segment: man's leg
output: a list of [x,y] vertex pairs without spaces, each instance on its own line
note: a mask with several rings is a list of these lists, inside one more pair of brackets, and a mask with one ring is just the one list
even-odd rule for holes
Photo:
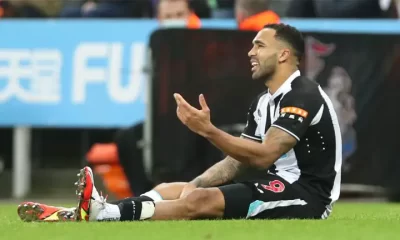
[[212,218],[235,219],[245,218],[250,204],[253,200],[253,193],[251,188],[241,183],[222,186],[217,188],[198,188],[182,199],[171,201],[163,201],[155,203],[155,208],[154,215],[150,218],[153,220],[165,220],[188,219],[208,219]]
[[176,200],[156,202],[154,214],[151,218],[153,220],[175,220],[213,218],[222,218],[224,213],[225,206],[225,202],[224,197],[221,191],[217,188],[210,188],[206,189],[200,188],[202,189],[196,189],[184,198]]
[[155,201],[157,202],[163,200],[175,200],[179,198],[182,191],[186,183],[184,182],[174,182],[172,183],[163,183],[158,185],[154,188],[148,192],[145,193],[138,197],[131,197],[114,201],[113,201],[109,203],[117,205],[124,202],[139,201]]
[[[155,220],[203,219],[206,218],[242,218],[246,217],[248,207],[253,199],[253,193],[251,189],[244,184],[236,184],[228,185],[218,188],[202,188],[196,189],[185,197],[181,199],[173,200],[164,200],[156,202],[152,201],[139,201],[135,198],[130,201],[125,201],[117,205],[106,203],[98,193],[94,185],[92,172],[90,168],[86,167],[81,171],[79,183],[78,192],[81,197],[76,216],[77,220],[98,221],[126,221],[150,219]],[[175,197],[180,195],[176,193]]]
[[[58,207],[52,206],[41,203],[31,202],[23,202],[17,207],[17,212],[21,220],[29,222],[34,221],[56,222],[61,221],[72,221],[74,217],[75,212],[76,208]],[[178,199],[186,183],[182,182],[176,182],[172,183],[164,183],[157,186],[152,190],[138,197],[127,198],[110,202],[112,204],[116,205],[120,204],[124,202],[141,201],[153,201],[158,199],[173,200]]]
[[[225,186],[218,188],[200,188],[196,189],[185,197],[177,200],[167,200],[154,203],[151,201],[135,201],[125,202],[118,204],[118,208],[111,206],[107,206],[120,212],[115,215],[108,215],[109,211],[100,212],[96,217],[97,220],[108,220],[113,218],[117,220],[123,221],[142,220],[146,219],[157,220],[183,220],[206,219],[214,219],[218,218],[231,219],[236,219],[245,218],[252,199],[253,194],[251,190],[248,186],[239,183]],[[117,219],[114,217],[118,215]]]
[[[223,217],[224,209],[224,197],[218,188],[209,188],[205,189],[202,188],[196,189],[185,197],[177,200],[165,200],[154,203],[150,201],[144,201],[140,202],[136,201],[126,202],[120,203],[118,206],[120,214],[120,218],[118,220],[123,221],[142,220],[146,219],[157,220],[183,220],[194,219],[215,218],[219,218]],[[109,218],[107,211],[103,212],[100,212],[96,218],[100,220]]]
[[172,183],[163,183],[158,185],[152,190],[147,193],[145,193],[145,195],[149,195],[153,193],[151,192],[154,192],[160,195],[163,200],[174,200],[179,199],[181,193],[183,189],[186,184],[185,182],[174,182]]
[[[151,202],[129,202],[121,204],[116,209],[119,213],[118,220],[122,221],[151,219],[156,220],[202,219],[206,218],[241,219],[239,218],[258,219],[320,219],[327,218],[331,210],[326,210],[325,206],[320,201],[318,197],[312,195],[301,186],[295,183],[291,184],[278,176],[272,175],[268,175],[264,179],[252,182],[232,184],[223,186],[218,188],[196,189],[186,197],[177,200],[169,201],[163,201],[155,203]],[[108,219],[107,214],[100,216],[100,218]]]

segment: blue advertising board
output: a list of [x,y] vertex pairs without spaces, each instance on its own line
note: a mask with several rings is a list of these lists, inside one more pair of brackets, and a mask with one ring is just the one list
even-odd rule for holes
[[[144,120],[146,108],[146,76],[144,72],[147,50],[147,42],[152,32],[158,28],[157,22],[153,20],[17,20],[0,22],[0,126],[46,126],[69,127],[116,127],[127,126]],[[289,19],[285,22],[298,26],[302,31],[325,32],[364,32],[393,34],[400,32],[398,21],[368,21],[364,22],[328,20],[293,20]],[[218,21],[208,20],[203,22],[204,28],[235,28],[235,21]]]
[[73,21],[29,21],[12,21],[1,24],[0,55],[0,125],[62,126],[71,127],[81,126],[102,127],[125,126],[144,119],[145,107],[145,76],[143,70],[145,62],[146,45],[151,32],[158,26],[154,21],[134,22]]

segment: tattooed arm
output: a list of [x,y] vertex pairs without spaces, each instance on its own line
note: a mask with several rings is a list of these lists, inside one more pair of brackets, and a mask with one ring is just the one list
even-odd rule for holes
[[270,167],[276,160],[295,146],[297,142],[296,138],[287,132],[276,127],[272,126],[267,132],[263,143],[261,144],[241,138],[235,137],[216,128],[212,129],[204,135],[208,140],[225,153],[243,164],[252,166],[257,168],[266,169]]
[[221,185],[232,180],[246,169],[246,166],[240,162],[228,156],[224,159],[211,167],[202,174],[190,182],[197,187],[212,187]]
[[[229,156],[212,166],[201,175],[189,182],[197,187],[212,187],[220,185],[230,181],[245,171],[250,165],[260,168],[267,168],[273,164],[277,159],[292,148],[293,148],[297,141],[294,137],[279,128],[271,127],[266,134],[265,141],[261,144],[251,140],[234,137],[226,133],[222,132],[222,136],[210,137],[209,140],[223,151],[237,156],[240,161],[234,158]],[[222,141],[221,146],[217,145],[219,141]],[[226,143],[232,141],[232,143]]]
[[[229,156],[214,165],[208,169],[202,174],[194,179],[190,183],[198,187],[212,187],[221,185],[228,182],[232,180],[243,173],[248,169],[248,166],[240,162]],[[248,141],[257,143],[256,141],[245,138]]]

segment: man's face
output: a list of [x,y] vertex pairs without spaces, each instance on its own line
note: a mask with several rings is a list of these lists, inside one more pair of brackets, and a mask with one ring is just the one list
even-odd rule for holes
[[248,54],[252,67],[252,78],[255,80],[261,80],[268,81],[269,77],[273,75],[278,64],[278,55],[281,49],[279,42],[275,38],[275,29],[264,29],[259,31],[253,41],[253,46]]
[[165,21],[166,20],[185,20],[189,17],[190,13],[190,10],[188,4],[186,0],[161,0],[161,1],[158,7],[158,17],[161,22]]

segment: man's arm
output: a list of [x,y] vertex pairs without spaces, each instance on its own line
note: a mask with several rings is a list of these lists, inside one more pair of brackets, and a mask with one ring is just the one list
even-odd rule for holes
[[[278,117],[273,123],[265,135],[263,143],[259,144],[234,137],[220,130],[213,125],[211,123],[199,129],[198,133],[207,138],[212,143],[228,155],[245,164],[254,166],[263,169],[267,169],[284,154],[291,150],[304,135],[307,131],[308,127],[320,121],[324,110],[323,98],[321,96],[318,86],[311,86],[311,87],[291,92],[285,95],[281,101],[281,106]],[[210,110],[205,102],[204,97],[198,98],[202,107],[201,114],[207,114]],[[186,122],[189,119],[185,118]]]
[[312,94],[294,93],[284,98],[281,102],[284,108],[281,107],[280,116],[268,130],[265,136],[263,144],[253,142],[248,140],[233,136],[215,127],[210,120],[210,111],[202,94],[198,97],[201,106],[201,110],[196,109],[186,102],[180,94],[173,94],[177,103],[177,115],[181,122],[194,132],[206,138],[218,148],[228,155],[240,162],[258,168],[265,169],[269,168],[272,164],[284,154],[294,147],[306,131],[315,115],[318,122],[322,116],[323,108],[322,101],[317,88],[314,88]]
[[247,168],[245,165],[229,156],[212,166],[202,174],[194,179],[190,183],[198,187],[213,187],[221,185],[232,180],[237,176],[244,170]]
[[[213,187],[221,185],[226,183],[232,180],[244,172],[248,167],[248,166],[236,160],[228,155],[227,157],[219,162],[212,166],[202,174],[194,179],[190,183],[198,187]],[[247,139],[248,141],[261,142],[261,138],[255,135],[257,126],[256,122],[254,120],[253,113],[256,109],[257,103],[258,98],[252,102],[249,108],[247,115],[247,123],[245,128],[242,133],[241,138]]]
[[264,142],[262,144],[233,136],[213,126],[204,136],[219,149],[243,164],[253,166],[257,168],[267,169],[280,157],[291,149],[296,145],[297,141],[295,137],[286,131],[276,127],[272,127],[267,131]]

